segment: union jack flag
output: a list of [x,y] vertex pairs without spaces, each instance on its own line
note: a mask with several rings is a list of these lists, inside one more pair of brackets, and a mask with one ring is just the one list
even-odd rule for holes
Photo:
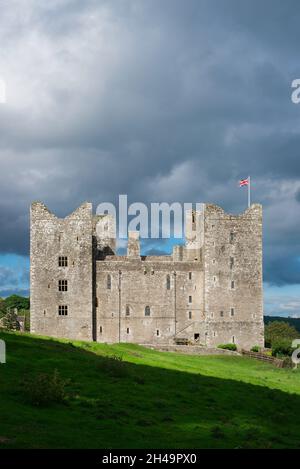
[[241,187],[249,185],[249,178],[245,178],[247,179],[241,179],[239,182],[239,186]]

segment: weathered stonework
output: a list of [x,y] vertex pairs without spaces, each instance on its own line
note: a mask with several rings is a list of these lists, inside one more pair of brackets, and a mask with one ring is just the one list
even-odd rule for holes
[[[174,338],[187,339],[191,342],[211,347],[224,343],[235,342],[237,346],[248,349],[255,345],[263,346],[262,233],[262,209],[260,205],[253,205],[242,214],[237,216],[226,214],[219,206],[204,204],[202,210],[197,212],[189,211],[186,215],[186,246],[175,246],[171,256],[141,256],[138,232],[129,232],[127,256],[116,256],[115,221],[110,215],[93,216],[91,204],[85,203],[65,219],[56,218],[42,203],[33,203],[31,209],[31,332],[57,337],[106,342],[132,342],[150,344],[174,344]],[[59,291],[59,280],[67,280],[67,291]],[[60,266],[59,258],[67,258],[67,266]],[[62,314],[62,307],[67,307],[67,314]]]

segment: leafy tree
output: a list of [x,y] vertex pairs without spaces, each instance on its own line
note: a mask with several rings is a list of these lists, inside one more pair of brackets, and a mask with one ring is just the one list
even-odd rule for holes
[[272,356],[278,357],[287,356],[291,356],[294,350],[291,346],[291,340],[285,339],[276,339],[272,344]]
[[272,347],[274,343],[282,341],[291,341],[299,337],[299,332],[292,326],[285,322],[275,321],[269,323],[265,328],[265,342],[267,347]]
[[29,310],[30,306],[30,299],[28,298],[22,297],[18,295],[11,295],[4,300],[5,307],[7,310],[16,308],[19,310],[23,309],[25,310]]
[[10,330],[19,330],[20,327],[17,319],[17,315],[13,310],[9,310],[2,320],[2,324],[5,329]]
[[6,313],[6,309],[5,302],[1,297],[0,300],[0,318],[4,316]]

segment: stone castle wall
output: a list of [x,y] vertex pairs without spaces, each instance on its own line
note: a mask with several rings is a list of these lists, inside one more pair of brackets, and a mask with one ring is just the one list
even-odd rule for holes
[[[254,205],[241,215],[236,216],[227,214],[220,208],[214,205],[204,205],[200,212],[189,211],[186,215],[186,246],[176,246],[171,256],[141,256],[138,232],[129,232],[127,256],[116,256],[115,222],[110,215],[93,216],[91,204],[84,204],[67,218],[60,219],[51,214],[42,203],[33,203],[31,211],[31,332],[58,337],[106,342],[128,342],[162,344],[174,344],[174,337],[187,339],[191,342],[211,346],[234,341],[239,347],[250,348],[254,345],[263,345],[262,266],[262,211],[260,205]],[[60,292],[58,288],[59,280],[68,280],[68,291]],[[59,267],[59,259],[62,255],[68,259],[68,267]],[[68,315],[59,315],[60,305],[68,305]]]

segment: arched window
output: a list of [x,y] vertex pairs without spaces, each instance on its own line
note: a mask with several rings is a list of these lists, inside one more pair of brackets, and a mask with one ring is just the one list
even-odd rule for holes
[[130,308],[127,304],[126,309],[126,316],[130,316]]
[[145,309],[145,316],[150,316],[151,310],[150,311],[150,306],[146,306]]
[[107,277],[107,289],[111,290],[111,276],[110,273]]
[[166,280],[166,286],[167,290],[170,290],[171,287],[170,276],[171,275],[167,275]]

